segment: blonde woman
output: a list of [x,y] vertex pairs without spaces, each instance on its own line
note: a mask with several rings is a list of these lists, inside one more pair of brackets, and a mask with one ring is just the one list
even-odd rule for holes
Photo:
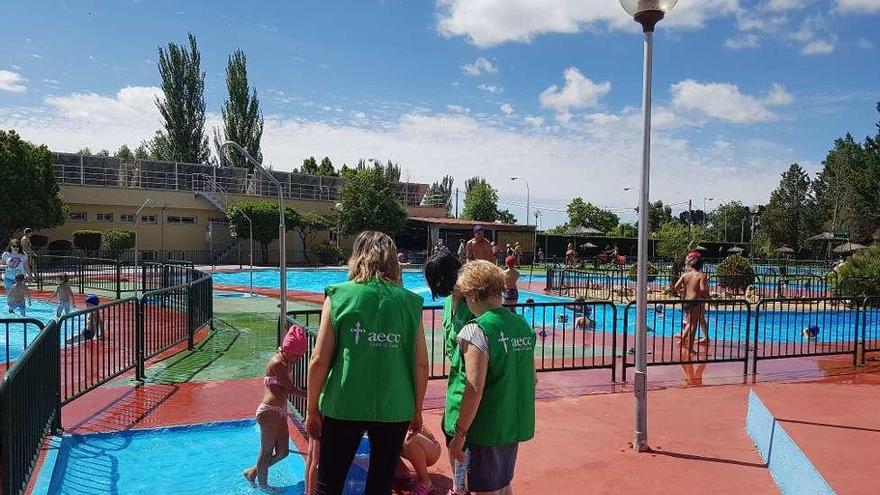
[[422,430],[422,406],[428,378],[428,358],[421,318],[423,299],[400,286],[401,277],[396,248],[392,239],[381,232],[365,231],[356,238],[349,264],[349,282],[327,287],[320,326],[308,373],[308,403],[306,425],[309,435],[322,441],[318,463],[317,493],[321,495],[341,494],[351,464],[364,432],[368,433],[370,444],[370,461],[365,490],[366,495],[391,493],[394,472],[408,429],[416,432]]

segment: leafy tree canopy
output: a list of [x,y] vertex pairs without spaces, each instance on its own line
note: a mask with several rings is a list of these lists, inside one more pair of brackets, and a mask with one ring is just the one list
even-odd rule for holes
[[[253,239],[261,244],[264,262],[268,257],[268,245],[279,239],[279,210],[277,202],[262,200],[260,201],[244,201],[232,204],[226,209],[226,215],[230,222],[231,231],[240,239],[247,239],[251,236],[250,227],[251,221],[253,225]],[[285,207],[285,227],[287,231],[295,229],[299,222],[300,216],[293,208]]]
[[247,69],[247,58],[242,50],[236,50],[227,60],[226,77],[228,96],[221,108],[223,123],[222,129],[215,127],[214,136],[214,144],[220,155],[220,163],[224,165],[226,160],[231,161],[231,165],[252,170],[252,165],[239,152],[227,157],[218,151],[223,141],[230,140],[240,145],[256,160],[262,163],[261,143],[264,121],[260,107],[256,89],[249,85]]
[[569,227],[572,228],[581,225],[598,229],[604,233],[607,233],[614,229],[619,223],[619,217],[613,212],[598,207],[589,202],[584,202],[582,198],[576,197],[567,205],[567,211],[569,218]]
[[398,199],[393,183],[384,169],[370,167],[351,171],[346,174],[345,179],[340,195],[340,201],[342,208],[339,214],[339,225],[343,234],[350,235],[366,230],[376,230],[392,235],[399,231],[403,226],[407,217],[407,210]]
[[51,152],[44,146],[36,146],[21,139],[15,131],[0,131],[0,213],[0,242],[4,247],[7,240],[18,230],[28,227],[35,229],[51,228],[63,224],[67,215],[67,208],[62,199],[55,178]]
[[494,222],[498,217],[498,210],[497,206],[498,196],[496,190],[482,178],[472,178],[467,181],[470,186],[467,191],[464,201],[463,217],[467,219],[484,222]]

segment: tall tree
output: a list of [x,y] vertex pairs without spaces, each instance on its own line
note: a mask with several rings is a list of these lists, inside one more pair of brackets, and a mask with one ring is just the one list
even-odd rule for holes
[[681,223],[692,225],[705,225],[706,219],[706,213],[702,210],[696,209],[698,210],[686,210],[681,213],[678,218]]
[[[222,131],[215,128],[215,148],[219,150],[220,145],[226,140],[233,141],[242,146],[253,158],[262,163],[261,142],[263,131],[264,121],[257,96],[257,90],[249,85],[247,70],[247,58],[242,50],[236,50],[228,59],[226,70],[226,79],[228,96],[221,109],[223,124]],[[252,172],[253,166],[244,157],[236,153],[228,158],[233,166],[241,168],[247,168]],[[221,155],[221,163],[227,158]]]
[[0,212],[0,248],[5,247],[7,241],[17,229],[28,227],[36,229],[50,228],[63,224],[67,215],[67,208],[62,199],[55,177],[51,152],[44,146],[36,146],[21,139],[15,131],[0,131]]
[[806,238],[813,233],[815,222],[815,206],[810,179],[805,171],[797,164],[792,164],[787,171],[783,173],[778,187],[771,194],[766,210],[761,218],[761,229],[769,238],[772,243],[777,246],[784,244],[795,249],[799,249]]
[[137,160],[143,160],[150,159],[151,157],[147,148],[144,144],[140,144],[133,152],[133,157]]
[[205,74],[201,68],[200,54],[195,36],[189,32],[188,37],[189,47],[171,42],[165,48],[159,47],[158,67],[162,80],[161,87],[165,97],[156,97],[155,102],[163,121],[163,130],[158,131],[150,144],[151,154],[161,160],[170,160],[197,163],[206,163],[210,158],[210,151],[207,137],[204,131],[205,119],[205,109],[204,88]]
[[749,219],[750,213],[748,208],[738,201],[732,201],[720,204],[717,208],[707,214],[706,218],[709,225],[709,230],[708,235],[710,239],[717,241],[740,241],[740,237],[743,237],[742,241],[747,243],[750,239],[750,233],[748,228],[742,228],[749,223]]
[[496,220],[504,224],[513,225],[517,223],[516,216],[507,209],[502,210],[498,210],[496,214]]
[[319,167],[317,162],[314,156],[310,156],[309,158],[304,159],[301,167],[297,170],[295,172],[306,175],[319,175]]
[[120,158],[123,162],[134,162],[135,158],[134,154],[126,144],[124,144],[112,155],[116,158]]
[[671,207],[665,205],[661,199],[653,203],[650,203],[649,212],[649,226],[651,231],[655,231],[665,224],[673,221]]
[[303,247],[304,256],[307,263],[311,262],[309,255],[311,251],[311,244],[318,233],[327,231],[335,224],[334,220],[326,216],[311,212],[301,212],[298,217],[295,229],[301,240]]
[[589,202],[584,202],[581,197],[576,197],[567,205],[567,211],[569,218],[569,227],[573,228],[579,225],[595,228],[605,233],[614,229],[619,223],[619,217],[613,212],[598,207]]
[[452,197],[454,180],[452,176],[446,174],[440,182],[433,182],[426,192],[423,202],[424,206],[441,207],[446,210],[447,216],[451,211],[452,205],[451,201]]
[[[497,204],[498,198],[496,190],[482,178],[470,187],[465,196],[463,214],[464,218],[484,222],[494,222],[498,217],[498,211]],[[473,181],[472,177],[468,182]]]
[[347,172],[339,198],[342,208],[338,216],[340,229],[344,235],[356,234],[364,230],[377,230],[392,235],[402,229],[407,217],[407,210],[398,199],[394,185],[380,169],[373,168]]
[[318,167],[318,175],[323,176],[337,176],[339,175],[335,170],[332,162],[329,157],[325,156],[321,161]]

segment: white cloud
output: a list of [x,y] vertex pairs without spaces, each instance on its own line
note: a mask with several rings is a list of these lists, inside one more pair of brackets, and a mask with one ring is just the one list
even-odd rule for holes
[[507,115],[514,113],[514,109],[513,106],[508,103],[505,103],[500,106],[501,113],[502,112]]
[[856,44],[857,48],[870,50],[875,48],[875,46],[873,42],[866,38],[860,38]]
[[462,71],[465,75],[474,76],[478,76],[482,74],[494,74],[498,72],[497,67],[490,61],[483,57],[478,57],[472,64],[466,64],[461,66]]
[[[285,117],[267,114],[263,143],[264,158],[277,170],[290,170],[306,156],[328,156],[336,163],[354,163],[360,157],[371,156],[400,162],[414,181],[429,182],[446,172],[460,180],[473,174],[473,163],[480,163],[489,180],[499,188],[502,199],[518,198],[524,192],[506,179],[513,174],[529,177],[533,197],[563,205],[578,194],[597,204],[631,208],[634,201],[620,196],[620,190],[637,180],[641,137],[641,121],[639,109],[627,109],[618,113],[608,112],[572,118],[572,127],[545,126],[541,116],[527,115],[519,128],[506,118],[503,125],[490,116],[406,111],[395,118],[381,120],[372,118],[369,126],[339,118],[335,112],[325,119]],[[675,134],[679,120],[667,109],[658,106],[655,113],[653,163],[664,172],[652,180],[652,198],[673,202],[688,197],[681,184],[698,181],[706,194],[740,199],[747,203],[763,201],[778,182],[778,173],[790,163],[804,160],[789,149],[767,142],[743,138],[731,140],[727,147],[714,144],[725,136],[703,136],[707,145],[697,145]],[[159,89],[134,87],[121,90],[114,95],[75,94],[48,98],[45,106],[21,108],[0,108],[0,128],[14,128],[26,139],[47,145],[55,151],[74,151],[83,147],[115,149],[122,144],[135,145],[159,128],[159,116],[152,99]],[[545,162],[550,156],[554,162],[552,173],[537,173],[533,164]],[[765,98],[782,103],[784,91],[772,88]],[[219,123],[219,115],[208,115],[207,129]]]
[[470,108],[460,105],[446,105],[446,108],[448,112],[454,113],[458,113],[463,114],[470,113]]
[[0,91],[6,91],[16,93],[26,92],[26,87],[24,84],[27,80],[20,73],[4,70],[0,70]]
[[356,111],[351,113],[352,118],[356,120],[361,121],[366,120],[367,116],[364,112]]
[[570,67],[564,71],[565,86],[561,89],[556,85],[552,85],[540,93],[539,98],[542,107],[556,111],[561,121],[566,121],[570,119],[570,110],[597,106],[601,98],[611,90],[611,83],[606,81],[598,84],[587,78],[576,67]]
[[725,121],[740,124],[778,120],[780,117],[769,107],[789,105],[794,98],[780,85],[774,84],[766,96],[755,96],[742,93],[736,85],[724,83],[703,83],[689,79],[672,85],[670,89],[673,97],[673,105],[676,109],[692,112]]
[[489,85],[484,83],[477,86],[479,90],[492,94],[498,94],[503,93],[503,87],[498,86],[494,85]]
[[525,123],[526,123],[534,127],[538,128],[542,127],[544,122],[544,118],[539,116],[528,116],[523,119]]
[[880,12],[880,3],[876,0],[836,0],[836,9],[840,11],[857,14],[861,14],[875,12]]
[[[437,0],[438,20],[438,30],[446,37],[462,36],[468,38],[475,46],[484,47],[510,42],[529,42],[536,36],[547,33],[575,33],[586,29],[601,30],[608,28],[617,29],[636,29],[634,22],[616,1],[606,0]],[[739,0],[701,0],[696,2],[680,2],[673,15],[664,21],[664,25],[691,28],[702,27],[708,19],[733,14],[739,7]]]
[[767,9],[774,11],[778,11],[795,10],[804,8],[811,2],[803,0],[769,0],[767,4]]
[[828,54],[834,51],[835,46],[829,42],[824,40],[813,40],[808,43],[802,48],[801,53],[805,55],[815,55]]
[[761,46],[760,37],[757,35],[749,33],[751,34],[738,35],[727,39],[724,44],[725,47],[734,50],[757,48]]
[[40,59],[44,57],[40,54],[36,53],[32,53],[31,56],[36,59]]

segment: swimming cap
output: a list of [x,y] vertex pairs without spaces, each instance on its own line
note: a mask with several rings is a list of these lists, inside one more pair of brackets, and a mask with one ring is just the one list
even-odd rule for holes
[[687,265],[691,265],[701,260],[702,256],[699,252],[695,251],[690,253],[689,253],[686,258],[685,262]]
[[297,356],[304,356],[308,347],[306,332],[299,324],[293,324],[290,327],[282,342],[282,348],[283,352]]
[[93,294],[89,294],[85,299],[85,303],[90,305],[94,305],[96,306],[100,304],[98,296],[97,296]]
[[512,268],[516,266],[516,257],[514,256],[507,256],[505,260],[506,265],[510,268]]

